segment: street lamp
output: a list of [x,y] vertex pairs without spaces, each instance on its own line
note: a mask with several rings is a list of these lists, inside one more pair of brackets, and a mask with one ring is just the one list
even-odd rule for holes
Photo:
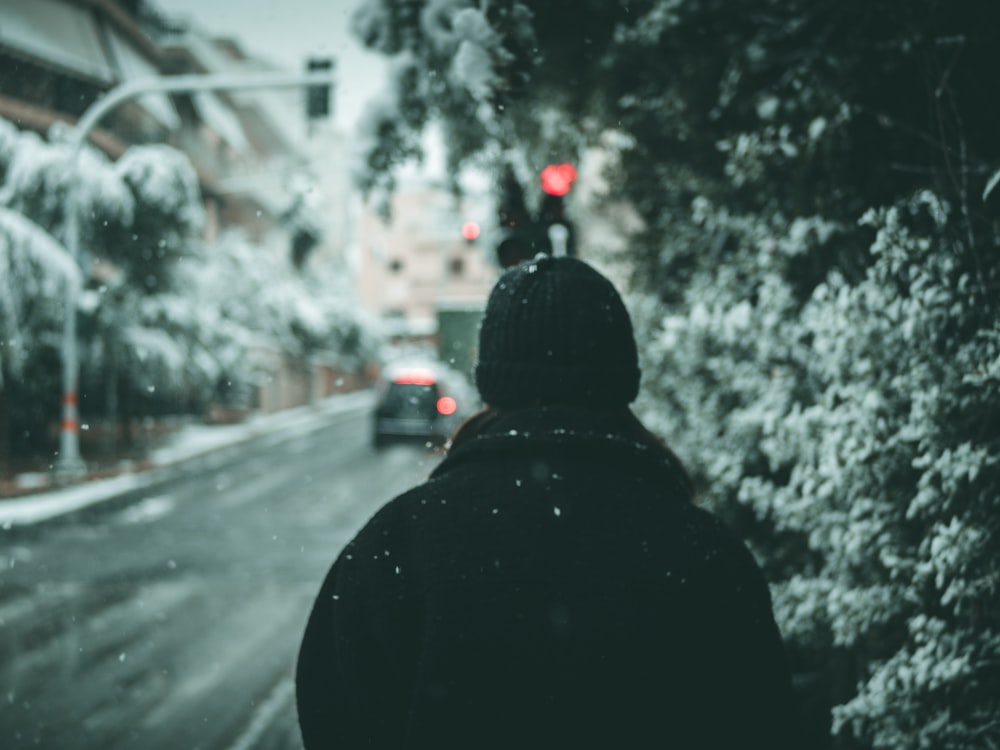
[[[80,155],[89,135],[102,117],[123,102],[148,93],[187,93],[205,91],[331,86],[334,82],[333,70],[305,73],[203,74],[170,76],[132,81],[117,86],[89,106],[69,133],[68,143],[70,150],[68,160],[71,177],[66,209],[66,248],[71,258],[80,266],[82,260],[80,250],[80,209],[77,185],[77,175]],[[80,455],[78,395],[79,365],[76,336],[77,290],[74,285],[67,285],[62,347],[62,379],[63,391],[60,451],[55,467],[56,478],[61,481],[77,479],[85,474],[85,465]]]

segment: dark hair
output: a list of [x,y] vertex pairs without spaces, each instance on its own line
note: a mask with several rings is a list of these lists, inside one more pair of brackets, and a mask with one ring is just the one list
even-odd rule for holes
[[460,423],[448,441],[445,447],[446,451],[483,433],[488,426],[501,414],[500,410],[490,406],[487,406],[468,417]]
[[[653,451],[655,455],[670,465],[676,475],[679,488],[689,502],[696,502],[696,487],[693,479],[684,464],[663,438],[650,431],[628,406],[609,410],[625,417],[632,438]],[[444,448],[447,451],[484,433],[495,420],[512,410],[486,406],[463,421],[457,428]],[[584,408],[570,406],[565,408],[580,409]]]

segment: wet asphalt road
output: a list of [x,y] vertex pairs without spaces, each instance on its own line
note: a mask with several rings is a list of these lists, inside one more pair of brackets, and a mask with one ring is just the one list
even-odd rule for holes
[[265,438],[188,463],[168,481],[74,517],[27,528],[0,531],[0,748],[191,750],[301,749],[294,709],[293,669],[298,644],[311,603],[325,572],[340,549],[383,502],[426,476],[437,460],[416,446],[394,446],[377,453],[370,446],[370,413],[363,409],[334,416],[318,431],[289,438]]

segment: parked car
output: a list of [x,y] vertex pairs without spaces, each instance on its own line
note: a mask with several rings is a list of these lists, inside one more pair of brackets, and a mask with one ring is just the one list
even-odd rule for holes
[[443,444],[466,416],[474,410],[477,400],[468,382],[455,373],[442,366],[426,365],[403,365],[397,364],[386,368],[377,385],[373,432],[373,442],[376,449],[394,441],[416,441]]

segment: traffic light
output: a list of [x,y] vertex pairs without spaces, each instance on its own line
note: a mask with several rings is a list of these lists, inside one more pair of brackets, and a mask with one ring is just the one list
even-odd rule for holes
[[533,217],[527,209],[522,188],[509,164],[502,174],[499,186],[498,223],[500,230],[500,239],[496,247],[497,259],[502,268],[506,268],[533,258],[539,253],[555,255],[576,255],[576,247],[574,227],[566,214],[564,196],[570,192],[577,175],[575,167],[568,163],[548,165],[540,174],[543,195],[537,215]]
[[574,166],[568,163],[546,165],[540,174],[540,178],[543,194],[539,210],[538,222],[548,241],[551,254],[555,256],[567,255],[576,256],[576,243],[574,226],[566,214],[565,196],[570,192],[578,174]]
[[564,196],[568,194],[577,176],[577,172],[574,166],[568,163],[552,164],[545,167],[540,174],[541,186],[544,193],[553,196]]
[[[309,85],[306,90],[306,114],[308,120],[313,120],[326,118],[330,116],[331,84]],[[307,62],[307,72],[311,73],[326,72],[332,71],[334,62],[331,58],[310,58]]]

